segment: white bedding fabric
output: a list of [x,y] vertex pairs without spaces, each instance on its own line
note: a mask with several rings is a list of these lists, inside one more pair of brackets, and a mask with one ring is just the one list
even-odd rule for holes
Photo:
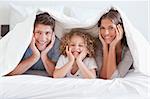
[[[28,17],[24,19],[24,21],[16,25],[14,29],[11,31],[4,37],[0,40],[0,56],[1,54],[0,61],[0,76],[2,76],[9,73],[10,72],[15,68],[20,61],[24,53],[31,41],[32,36],[33,32],[33,26],[36,14],[39,11],[36,9],[32,10],[31,8],[30,13],[30,15],[26,16]],[[90,14],[91,13],[85,13],[87,15],[81,16],[83,15],[79,13],[84,13],[81,9],[81,12],[79,7],[77,11],[74,9],[73,11],[73,8],[67,8],[63,7],[65,8],[64,12],[60,11],[51,9],[39,8],[39,10],[48,12],[56,21],[57,23],[56,28],[56,35],[58,35],[58,37],[62,37],[60,36],[65,32],[62,32],[62,27],[65,31],[65,29],[77,28],[88,28],[95,27],[96,29],[96,26],[95,26],[99,19],[101,15],[109,9],[109,8],[98,11],[97,9],[93,9],[94,13]],[[134,61],[134,66],[136,71],[139,71],[143,73],[143,74],[150,75],[150,61],[147,60],[150,58],[150,46],[148,42],[138,30],[134,28],[121,9],[120,9],[116,7],[116,8],[121,14],[124,23],[125,33],[126,31],[127,42],[131,51]],[[57,30],[58,31],[60,32],[57,33]],[[91,32],[91,33],[95,34],[92,32]],[[68,10],[68,14],[67,12]]]
[[[129,99],[129,98],[133,99],[133,97],[136,99],[144,99],[148,98],[148,89],[150,85],[148,81],[150,77],[149,78],[150,73],[149,69],[150,65],[150,61],[147,60],[150,59],[150,47],[149,43],[145,39],[142,34],[135,29],[127,18],[123,11],[116,7],[121,14],[123,20],[126,33],[127,41],[133,57],[134,61],[135,72],[130,73],[124,78],[118,78],[111,80],[91,79],[93,80],[83,79],[54,79],[41,76],[28,75],[24,75],[8,77],[2,76],[7,74],[13,70],[17,65],[20,61],[24,53],[31,41],[33,29],[33,25],[35,18],[36,14],[38,10],[34,10],[32,14],[31,14],[22,22],[17,24],[13,30],[11,31],[4,37],[0,41],[0,98],[3,99],[52,99],[55,97],[61,98],[64,97],[78,97],[82,99],[86,98],[84,99],[96,97],[94,99],[106,98],[117,99]],[[102,14],[106,11],[106,9],[98,11],[99,10],[95,10],[95,15],[88,17],[90,13],[85,13],[79,10],[71,10],[71,8],[66,8],[63,13],[59,13],[59,11],[48,9],[40,9],[40,10],[49,12],[52,16],[52,17],[56,19],[58,23],[56,27],[58,30],[65,29],[69,29],[77,27],[88,28],[94,27]],[[74,16],[67,14],[68,10],[73,12]],[[60,37],[64,32],[59,32],[55,33]],[[84,13],[84,16],[80,16],[80,13]],[[60,33],[61,35],[58,35],[57,33]]]
[[98,99],[146,99],[150,98],[148,95],[148,90],[149,86],[148,83],[148,77],[140,73],[136,72],[132,73],[128,73],[127,77],[125,78],[117,78],[112,80],[92,79],[82,79],[66,78],[56,79],[42,76],[30,75],[24,75],[12,76],[2,77],[0,81],[0,95],[1,99],[55,99],[59,98],[64,99],[68,98],[71,99]]

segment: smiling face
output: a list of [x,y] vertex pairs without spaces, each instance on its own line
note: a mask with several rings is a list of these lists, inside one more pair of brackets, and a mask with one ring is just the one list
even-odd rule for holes
[[53,32],[51,26],[49,25],[37,24],[35,27],[34,31],[35,43],[39,51],[43,51],[47,46],[50,42],[51,40],[52,34]]
[[75,58],[82,52],[85,47],[86,49],[86,46],[84,42],[84,39],[82,37],[75,35],[73,36],[72,36],[70,41],[69,48],[71,48],[71,51]]
[[112,21],[107,18],[104,19],[102,19],[100,28],[100,32],[99,35],[101,35],[104,40],[107,44],[109,44],[115,39],[116,35],[116,28],[115,30],[116,26]]

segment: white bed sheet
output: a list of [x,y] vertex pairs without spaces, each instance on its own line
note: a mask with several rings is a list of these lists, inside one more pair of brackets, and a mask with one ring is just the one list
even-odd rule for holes
[[65,99],[67,98],[76,99],[124,99],[150,99],[148,90],[149,88],[149,77],[137,72],[131,72],[133,73],[128,73],[128,75],[124,78],[117,78],[112,80],[92,79],[82,79],[64,78],[56,79],[48,77],[33,75],[26,75],[10,76],[0,77],[0,99],[54,99],[58,98]]

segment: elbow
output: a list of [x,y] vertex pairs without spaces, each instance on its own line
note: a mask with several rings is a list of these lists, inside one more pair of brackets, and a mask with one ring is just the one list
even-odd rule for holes
[[12,71],[13,72],[11,72],[4,76],[12,76],[17,75],[21,75],[21,73],[19,74],[20,73],[16,73]]
[[53,76],[53,78],[64,78],[60,75],[58,75],[60,74],[56,72],[58,71],[54,71]]
[[110,80],[112,79],[111,76],[112,75],[104,74],[100,74],[100,76],[99,76],[101,79]]
[[96,75],[90,75],[92,76],[87,76],[83,78],[85,79],[96,79]]

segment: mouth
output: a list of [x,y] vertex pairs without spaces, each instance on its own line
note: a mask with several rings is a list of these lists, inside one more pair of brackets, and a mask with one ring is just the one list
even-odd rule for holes
[[75,56],[80,54],[82,52],[80,52],[75,51],[71,53],[74,55],[75,55]]
[[36,41],[36,45],[37,47],[40,51],[44,50],[47,46],[47,42],[42,42]]
[[40,41],[42,42],[38,41],[37,40],[38,45],[42,45],[40,46],[47,44],[47,42]]

